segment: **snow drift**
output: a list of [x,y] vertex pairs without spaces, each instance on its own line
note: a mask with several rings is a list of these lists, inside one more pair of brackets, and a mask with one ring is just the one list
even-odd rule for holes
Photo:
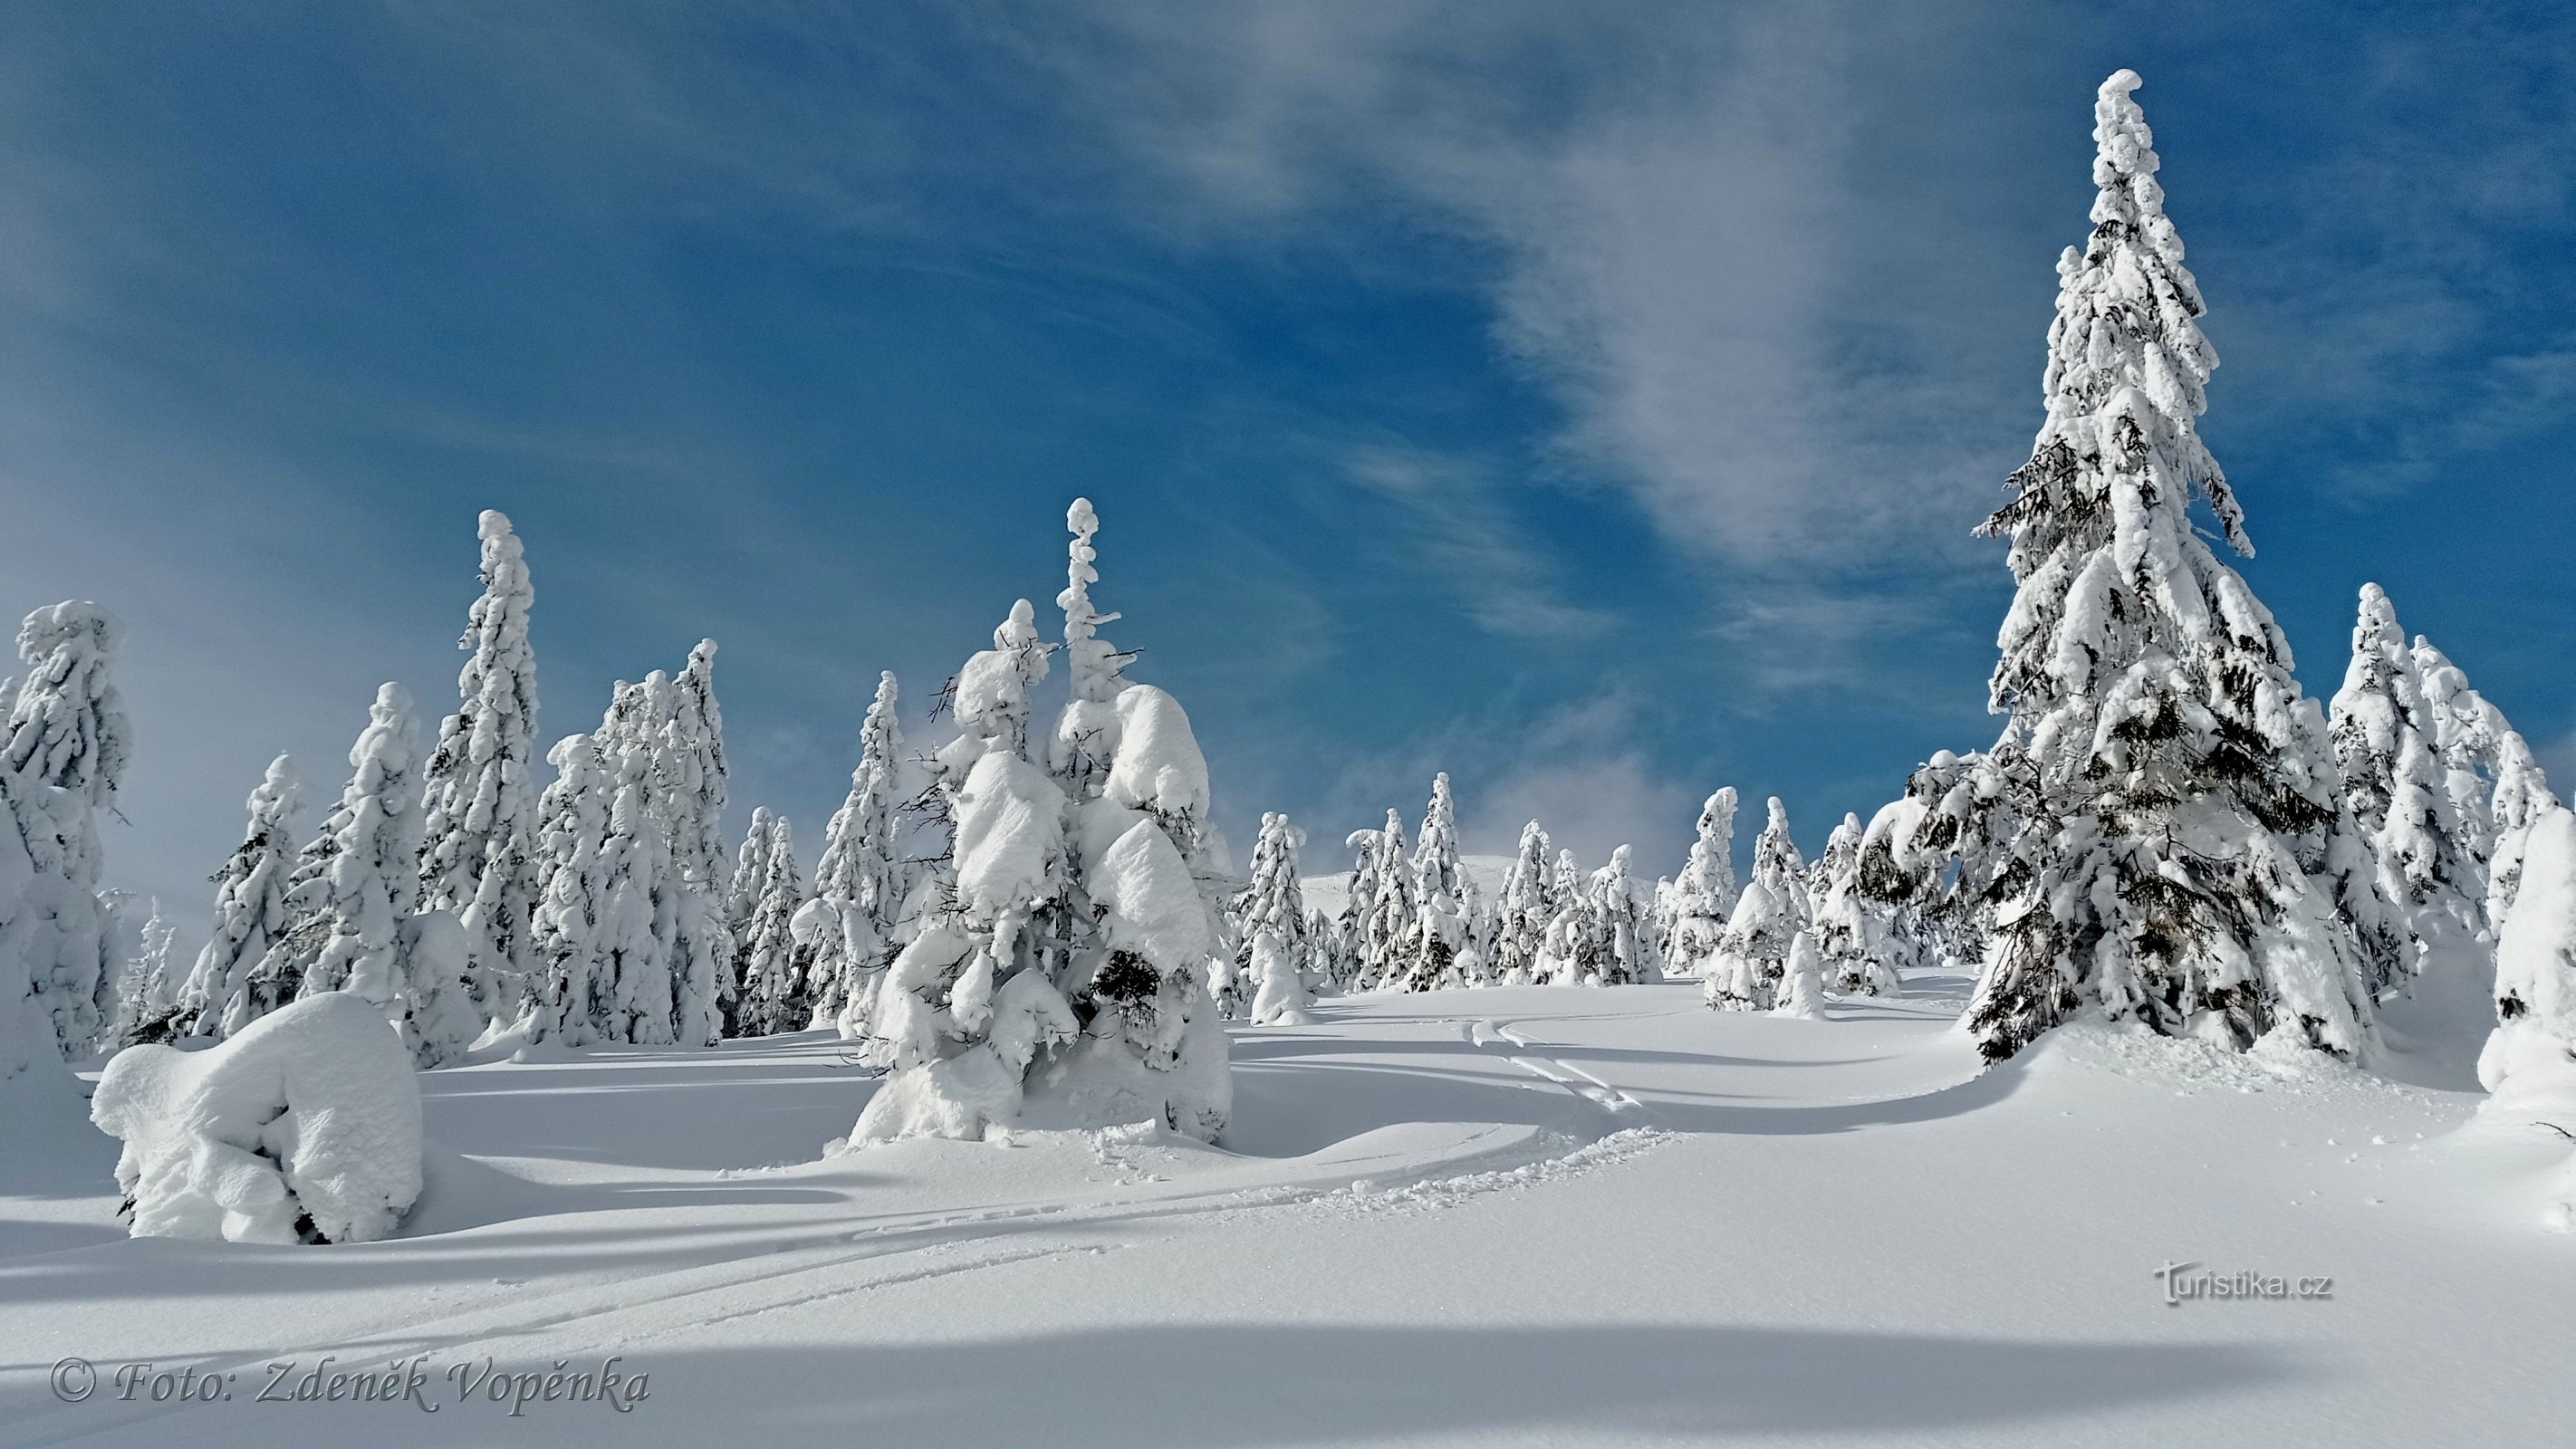
[[260,1243],[363,1242],[386,1237],[420,1193],[422,1182],[422,1108],[410,1053],[379,1007],[346,992],[303,999],[260,1019],[221,1045],[193,1053],[159,1045],[131,1047],[108,1062],[92,1102],[92,1122],[125,1144],[115,1172],[130,1206],[132,1236],[209,1238]]

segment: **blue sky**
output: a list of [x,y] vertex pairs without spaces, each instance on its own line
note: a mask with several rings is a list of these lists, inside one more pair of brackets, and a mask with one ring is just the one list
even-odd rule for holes
[[1261,809],[1287,808],[1324,843],[1454,774],[1472,848],[1501,850],[1534,812],[1586,858],[1633,839],[1646,875],[1674,869],[1698,799],[1717,784],[1784,796],[1811,852],[1843,810],[1870,811],[1930,750],[1989,742],[1983,686],[2009,585],[2000,545],[1968,537],[2031,438],[2056,251],[2085,234],[2093,87],[2134,66],[2221,357],[2205,431],[2244,499],[2261,556],[2244,564],[2322,695],[2339,680],[2356,587],[2373,578],[2573,777],[2571,403],[2576,403],[2576,23],[2564,6],[1317,3],[1266,5],[23,6],[0,47],[0,610],[93,596],[124,614],[140,754],[109,844],[112,874],[193,918],[267,756],[294,751],[315,801],[334,792],[376,680],[449,701],[480,507],[511,512],[531,551],[547,737],[592,725],[609,689],[717,637],[738,812],[766,802],[792,815],[810,860],[879,668],[898,670],[916,708],[1009,608],[1059,587],[1066,500],[1098,502],[1110,635],[1192,711],[1238,845]]

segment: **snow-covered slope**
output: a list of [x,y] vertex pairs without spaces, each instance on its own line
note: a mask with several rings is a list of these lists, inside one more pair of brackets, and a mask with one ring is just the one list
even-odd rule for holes
[[[824,1159],[873,1086],[821,1033],[686,1051],[628,1046],[426,1075],[429,1189],[397,1240],[322,1249],[123,1239],[103,1136],[88,1167],[0,1203],[0,1405],[11,1444],[604,1444],[1497,1445],[1811,1441],[1977,1445],[2561,1442],[2576,1399],[2564,1360],[2576,1255],[2527,1208],[2551,1145],[2446,1139],[2478,1100],[2332,1070],[2295,1075],[2191,1044],[2072,1028],[1986,1074],[1952,1024],[1965,983],[1927,977],[1896,1000],[1828,1004],[1824,1021],[1704,1011],[1693,988],[1512,988],[1328,1000],[1311,1026],[1235,1030],[1238,1112],[1222,1150],[1134,1131],[1023,1137],[1008,1145],[915,1141]],[[309,1369],[328,1354],[345,1370],[425,1356],[431,1415],[403,1405],[255,1403],[276,1362]],[[649,1384],[642,1404],[556,1403],[456,1402],[467,1375],[595,1371],[610,1354]],[[2166,1265],[2334,1280],[2324,1300],[2166,1302]],[[231,1374],[229,1403],[120,1402],[109,1371],[133,1359]],[[47,1376],[66,1354],[102,1368],[94,1398],[62,1403]]]

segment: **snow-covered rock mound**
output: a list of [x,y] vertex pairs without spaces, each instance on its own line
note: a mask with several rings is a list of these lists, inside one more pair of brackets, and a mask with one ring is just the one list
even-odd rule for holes
[[92,1121],[125,1144],[115,1172],[130,1205],[132,1236],[216,1238],[245,1243],[362,1242],[386,1237],[418,1196],[422,1185],[422,1106],[410,1053],[379,1007],[351,994],[330,993],[297,1002],[258,1020],[225,1043],[194,1053],[163,1046],[130,1047],[107,1063],[92,1102]]

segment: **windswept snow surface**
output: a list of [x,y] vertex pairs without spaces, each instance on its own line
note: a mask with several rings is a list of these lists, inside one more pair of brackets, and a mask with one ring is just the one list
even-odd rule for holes
[[[1264,1446],[1798,1442],[1986,1445],[2561,1444],[2575,1415],[2576,1241],[2541,1227],[2538,1196],[2566,1144],[2460,1133],[2479,1098],[2080,1026],[1983,1075],[1954,1021],[1967,984],[1925,975],[1895,999],[1828,1002],[1819,1021],[1705,1010],[1696,985],[1502,989],[1328,998],[1306,1026],[1233,1029],[1238,1108],[1221,1150],[1137,1128],[970,1143],[918,1139],[825,1158],[875,1085],[831,1032],[725,1043],[710,1052],[615,1046],[425,1074],[429,1187],[396,1239],[334,1248],[126,1239],[114,1216],[112,1140],[44,1142],[1,1159],[0,1417],[8,1444],[689,1444]],[[650,1385],[641,1402],[501,1402],[456,1397],[466,1375],[596,1372],[609,1355]],[[281,1363],[285,1395],[329,1354],[331,1372],[421,1360],[425,1403],[257,1403]],[[2333,1279],[2327,1300],[2167,1302],[2165,1268]],[[121,1401],[118,1364],[232,1375],[215,1403]],[[95,1395],[63,1403],[53,1366],[74,1354],[96,1366]]]

